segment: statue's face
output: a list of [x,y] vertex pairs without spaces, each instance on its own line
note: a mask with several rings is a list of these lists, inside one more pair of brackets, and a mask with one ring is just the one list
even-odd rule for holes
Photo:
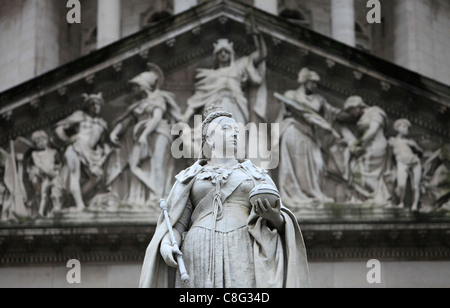
[[225,49],[221,49],[217,54],[216,56],[219,63],[222,64],[229,64],[231,61],[231,56],[230,52]]
[[151,91],[154,91],[156,87],[158,81],[158,77],[154,72],[150,72],[148,79],[148,84]]
[[355,118],[359,118],[363,115],[364,111],[364,107],[362,106],[354,106],[356,107],[352,107],[348,108],[347,112]]
[[314,81],[310,80],[306,82],[305,87],[307,91],[311,93],[311,92],[315,92],[314,91],[318,86],[318,85],[317,81]]
[[101,110],[101,105],[99,101],[96,100],[92,102],[89,107],[89,113],[92,115],[96,115],[100,114]]
[[38,150],[43,150],[47,148],[48,144],[48,138],[45,136],[40,136],[36,138],[35,138],[34,142]]
[[208,126],[208,136],[206,141],[212,150],[212,156],[218,158],[231,158],[235,157],[237,151],[238,139],[238,129],[236,121],[234,119],[226,117],[220,117],[211,122]]
[[407,123],[401,122],[397,127],[397,129],[398,133],[404,136],[407,136],[409,133],[409,125]]

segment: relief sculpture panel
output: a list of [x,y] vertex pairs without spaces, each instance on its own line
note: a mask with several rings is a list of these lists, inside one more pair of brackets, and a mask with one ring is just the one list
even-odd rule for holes
[[[316,65],[306,66],[304,56],[297,64],[296,80],[286,73],[282,82],[269,84],[278,55],[268,47],[257,26],[252,23],[249,35],[252,39],[252,43],[238,53],[231,38],[217,36],[212,47],[213,52],[208,55],[209,62],[197,59],[193,80],[186,80],[188,74],[177,76],[178,72],[183,72],[184,66],[170,72],[172,85],[182,82],[190,85],[191,95],[185,100],[179,100],[176,88],[166,87],[166,76],[159,63],[151,63],[120,84],[123,109],[119,110],[100,92],[87,93],[78,98],[83,107],[47,126],[14,139],[0,147],[0,201],[2,221],[20,222],[32,219],[49,219],[69,213],[75,215],[90,212],[98,213],[131,211],[159,213],[158,201],[168,196],[176,177],[183,169],[177,161],[184,160],[183,166],[190,165],[201,157],[199,152],[189,157],[175,158],[172,152],[175,138],[182,138],[184,150],[190,149],[198,134],[176,135],[171,129],[178,123],[191,124],[194,115],[200,115],[215,103],[231,114],[238,124],[259,123],[267,120],[268,116],[275,120],[268,124],[279,124],[279,166],[271,172],[285,206],[295,213],[341,207],[375,208],[408,212],[426,212],[450,210],[450,147],[448,141],[440,135],[435,146],[429,147],[415,132],[419,131],[414,116],[396,117],[383,106],[367,102],[363,96],[355,95],[338,96],[330,90],[330,85],[339,81],[323,78],[325,73],[334,74]],[[214,63],[211,69],[200,68],[206,63]],[[194,132],[202,128],[198,125],[193,127]],[[297,83],[297,88],[289,86]]]

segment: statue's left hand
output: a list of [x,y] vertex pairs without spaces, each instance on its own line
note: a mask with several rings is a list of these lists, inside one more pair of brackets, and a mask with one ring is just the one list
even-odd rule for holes
[[273,207],[267,199],[261,200],[263,199],[257,199],[255,204],[253,205],[256,213],[258,215],[262,218],[265,219],[273,225],[277,229],[281,229],[284,224],[284,219],[281,213],[281,199],[278,199],[275,205]]

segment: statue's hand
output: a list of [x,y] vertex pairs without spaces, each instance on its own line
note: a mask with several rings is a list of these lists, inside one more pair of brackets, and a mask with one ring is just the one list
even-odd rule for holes
[[148,140],[146,135],[141,135],[138,140],[138,144],[142,146],[147,146],[148,144]]
[[261,199],[257,199],[255,204],[253,205],[256,213],[258,215],[262,218],[267,220],[269,222],[277,229],[281,229],[284,224],[284,219],[282,215],[281,214],[281,201],[279,198],[277,201],[275,205],[276,206],[271,206],[270,202],[266,199],[262,200]]
[[164,242],[161,246],[160,251],[161,255],[165,262],[168,266],[176,268],[178,265],[175,259],[176,254],[177,255],[182,255],[181,251],[173,246],[169,244],[164,244]]

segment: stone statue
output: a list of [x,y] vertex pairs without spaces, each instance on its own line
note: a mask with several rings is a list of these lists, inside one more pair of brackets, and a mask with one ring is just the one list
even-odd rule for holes
[[25,205],[27,200],[27,197],[21,175],[18,170],[17,158],[14,147],[14,142],[10,141],[10,153],[1,148],[0,149],[0,175],[2,176],[0,180],[0,194],[1,216],[1,220],[5,221],[10,220],[24,219],[30,216],[28,211]]
[[0,149],[0,213],[3,213],[3,207],[6,206],[6,200],[9,198],[10,194],[4,181],[5,173],[5,168],[6,158],[9,154],[1,148]]
[[[87,107],[84,111],[81,110],[77,111],[65,119],[56,124],[56,133],[60,139],[69,145],[64,153],[69,173],[70,192],[74,199],[78,211],[85,209],[85,204],[83,197],[86,193],[93,190],[103,179],[103,165],[110,152],[109,146],[105,143],[108,127],[106,122],[99,116],[104,100],[101,93],[88,95],[83,93],[83,98]],[[87,174],[89,178],[85,184],[81,186],[82,173]]]
[[411,125],[410,121],[406,119],[399,119],[394,124],[394,130],[398,133],[396,137],[391,137],[388,142],[390,151],[389,150],[388,160],[387,175],[390,176],[391,165],[391,154],[392,152],[396,163],[396,187],[395,191],[399,201],[398,208],[404,208],[405,196],[408,178],[410,177],[411,184],[413,192],[413,201],[411,209],[413,211],[418,211],[420,198],[420,187],[422,175],[422,167],[420,158],[417,154],[422,155],[423,151],[414,140],[406,138],[408,136]]
[[[224,110],[233,114],[237,122],[245,125],[250,122],[257,123],[266,118],[267,90],[265,82],[267,49],[266,44],[253,21],[251,29],[256,49],[252,54],[236,59],[233,43],[224,38],[218,40],[214,45],[214,68],[210,69],[198,69],[196,75],[195,94],[187,100],[188,107],[182,118],[182,122],[188,123],[194,114],[198,113],[202,114],[209,107],[213,104],[217,105],[216,100],[211,98],[221,96],[221,106]],[[200,121],[194,128],[195,134],[192,142],[191,136],[185,136],[186,140],[184,142],[187,148],[191,149],[192,143],[200,145]],[[242,86],[247,84],[252,86],[246,95]],[[194,153],[194,157],[198,158],[199,153]],[[194,150],[199,147],[194,147]]]
[[444,206],[450,209],[450,144],[444,144],[441,148],[434,152],[432,156],[425,162],[424,167],[423,174],[425,177],[424,186],[433,196],[437,208],[444,207]]
[[371,202],[377,205],[389,205],[388,201],[391,197],[384,176],[387,167],[386,160],[387,156],[388,142],[384,133],[387,123],[387,115],[382,109],[376,106],[371,107],[365,104],[361,97],[357,96],[351,96],[346,101],[343,109],[356,119],[357,133],[352,144],[350,146],[350,150],[352,154],[352,158],[350,162],[351,176],[350,182],[357,194],[359,200],[364,201]]
[[167,179],[172,177],[171,170],[173,163],[171,159],[170,148],[172,139],[171,126],[180,116],[180,111],[173,94],[159,89],[164,81],[164,76],[160,68],[153,64],[149,64],[149,71],[140,74],[130,81],[137,101],[128,108],[125,114],[118,119],[110,137],[113,143],[119,146],[121,151],[120,158],[123,162],[119,165],[123,166],[115,170],[110,176],[109,182],[113,181],[124,172],[125,167],[129,167],[132,176],[129,180],[128,196],[124,196],[129,204],[143,206],[152,201],[158,200],[168,195]]
[[[248,288],[261,287],[309,287],[309,278],[306,251],[301,232],[295,216],[284,206],[279,198],[268,200],[257,198],[252,205],[249,200],[249,195],[255,187],[264,184],[277,192],[276,186],[264,170],[257,167],[248,160],[238,161],[232,153],[236,152],[237,139],[236,122],[230,113],[215,109],[206,118],[202,125],[202,141],[205,148],[205,156],[193,165],[177,175],[175,183],[167,200],[169,214],[177,242],[181,244],[181,251],[190,278],[189,283],[183,284],[178,272],[175,281],[175,287],[218,287]],[[140,287],[168,287],[171,280],[167,277],[169,267],[176,267],[175,256],[181,253],[173,247],[163,215],[158,222],[156,231],[147,249],[140,280]]]
[[341,138],[340,134],[331,125],[335,116],[340,113],[340,110],[330,105],[323,96],[313,93],[321,79],[317,73],[304,67],[299,73],[298,81],[300,85],[298,89],[288,91],[282,96],[276,95],[284,104],[279,118],[281,129],[279,177],[282,199],[288,201],[291,206],[301,207],[309,204],[316,203],[322,204],[335,201],[323,193],[321,185],[325,169],[325,164],[322,152],[326,146],[326,137],[336,140]]
[[59,154],[56,150],[49,147],[49,138],[46,132],[42,131],[37,131],[32,134],[32,141],[35,147],[31,154],[31,165],[28,166],[27,170],[29,178],[33,187],[35,196],[39,205],[39,209],[38,214],[41,216],[46,216],[46,208],[50,197],[53,206],[53,210],[61,210],[62,207],[61,202],[63,186],[60,171],[61,168]]

